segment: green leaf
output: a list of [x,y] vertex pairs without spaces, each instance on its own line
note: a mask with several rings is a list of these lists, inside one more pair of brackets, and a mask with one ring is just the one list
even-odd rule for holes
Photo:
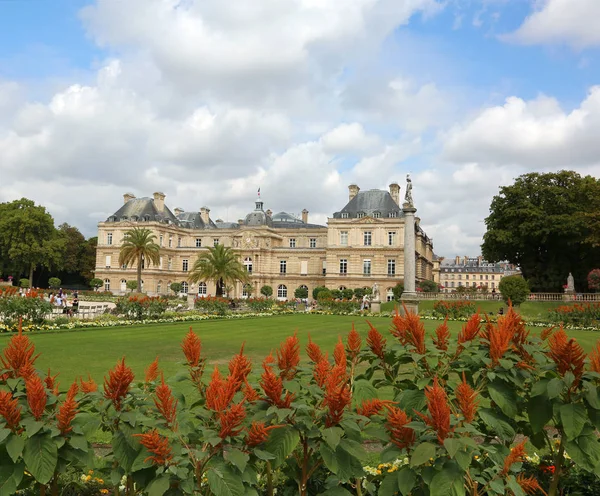
[[547,392],[547,386],[549,381],[546,379],[542,379],[537,382],[533,384],[531,391],[531,397],[534,397],[548,393]]
[[353,399],[357,404],[361,404],[365,400],[376,398],[378,398],[378,394],[377,389],[370,383],[372,382],[362,379],[354,382],[353,389]]
[[501,479],[495,479],[491,481],[490,480],[490,485],[491,489],[495,491],[498,494],[505,494],[505,490],[504,481]]
[[530,423],[534,433],[541,432],[545,426],[552,418],[553,411],[551,402],[544,394],[539,396],[530,398],[527,407],[527,411]]
[[464,451],[460,450],[455,455],[455,459],[460,467],[461,469],[466,471],[470,466],[473,458],[471,452]]
[[429,484],[430,496],[462,496],[465,494],[464,479],[464,474],[459,469],[456,463],[446,463],[442,470],[435,475]]
[[408,467],[406,465],[397,471],[398,486],[400,493],[404,496],[408,496],[411,492],[416,483],[417,478],[415,472]]
[[400,395],[398,400],[400,409],[401,408],[410,415],[415,411],[422,411],[426,404],[426,399],[423,391],[419,390],[404,390]]
[[28,439],[25,444],[23,452],[23,458],[26,464],[27,469],[38,482],[45,484],[51,480],[54,474],[58,458],[57,447],[54,441],[49,435],[43,434],[38,434]]
[[336,474],[338,470],[337,458],[334,450],[330,449],[327,444],[321,444],[320,449],[320,453],[322,458],[325,465],[332,473]]
[[249,459],[249,455],[237,449],[233,449],[224,452],[224,458],[235,466],[242,474],[245,469]]
[[410,458],[410,467],[413,467],[421,465],[429,461],[430,459],[435,458],[436,446],[430,443],[426,442],[417,446],[413,452]]
[[517,398],[515,390],[506,383],[500,380],[494,380],[488,384],[488,391],[492,400],[497,404],[504,414],[513,419],[517,414]]
[[209,487],[214,494],[214,496],[242,496],[246,493],[240,476],[235,475],[225,467],[220,467],[218,472],[214,469],[210,469],[207,473],[207,478]]
[[479,412],[480,417],[484,422],[495,433],[493,434],[500,436],[504,440],[511,440],[515,437],[515,432],[513,428],[505,419],[501,413],[488,408],[481,408]]
[[462,444],[459,439],[452,438],[448,438],[444,440],[444,445],[450,457],[450,458],[454,458],[455,455],[457,451],[461,448],[461,444]]
[[549,398],[552,399],[560,395],[564,388],[564,383],[562,379],[558,378],[552,378],[548,383],[547,389]]
[[585,398],[589,405],[596,410],[600,410],[600,399],[598,393],[597,387],[590,383],[586,383],[586,389]]
[[275,459],[275,455],[272,454],[268,452],[255,448],[254,450],[254,454],[260,459],[266,461]]
[[378,496],[392,496],[397,493],[399,489],[398,484],[398,479],[396,474],[389,474],[385,477],[384,477],[380,485],[379,491],[377,493]]
[[356,458],[360,460],[364,460],[366,456],[366,452],[362,444],[358,442],[344,438],[340,442],[339,446],[345,451]]
[[8,436],[11,432],[9,429],[1,428],[0,431],[0,443],[4,441]]
[[350,479],[363,476],[364,472],[362,465],[359,459],[342,448],[341,443],[335,451],[335,457],[337,465],[337,469],[336,474],[340,480],[345,482],[350,480]]
[[344,488],[339,486],[338,486],[327,489],[327,490],[319,494],[319,496],[353,496],[351,492]]
[[265,450],[275,455],[275,457],[272,463],[272,467],[276,468],[281,465],[290,454],[294,451],[300,440],[298,432],[292,428],[287,427],[275,429],[271,432],[269,437],[265,444]]
[[0,496],[13,496],[16,492],[17,488],[17,484],[13,476],[13,469],[12,465],[6,464],[2,464],[0,467]]
[[25,427],[27,436],[31,437],[38,433],[43,426],[44,426],[44,422],[39,422],[32,418],[27,418],[21,421],[21,425]]
[[340,441],[341,438],[344,433],[342,429],[338,427],[331,427],[323,430],[322,433],[323,438],[329,447],[333,450],[335,450]]
[[89,450],[88,449],[88,444],[87,439],[83,436],[79,436],[73,435],[69,440],[69,444],[73,447],[80,450],[85,451]]
[[580,434],[587,420],[587,416],[585,408],[580,404],[574,404],[565,404],[560,406],[560,417],[565,433],[569,439],[574,439]]
[[146,490],[148,495],[149,496],[162,496],[169,489],[170,485],[170,477],[167,475],[163,475],[151,481]]
[[127,472],[131,471],[132,466],[142,449],[141,445],[138,445],[137,449],[130,444],[125,434],[120,429],[114,434],[112,444],[114,456],[121,467]]
[[510,488],[514,496],[526,496],[526,494],[518,483],[516,479],[513,475],[510,475],[506,480],[508,488]]
[[25,439],[22,437],[15,434],[11,436],[11,437],[6,444],[6,450],[15,464],[22,455],[25,443]]

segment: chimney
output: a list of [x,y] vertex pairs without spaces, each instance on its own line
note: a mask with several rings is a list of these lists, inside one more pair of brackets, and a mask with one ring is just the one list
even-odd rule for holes
[[309,213],[307,209],[303,209],[302,212],[302,222],[306,224],[308,223],[308,213]]
[[243,225],[244,223],[244,219],[238,219],[238,223],[239,225]]
[[200,211],[200,215],[203,222],[207,225],[210,223],[209,217],[210,209],[206,207],[201,207]]
[[455,258],[455,265],[459,265],[460,263],[460,258],[461,257],[457,256]]
[[131,200],[136,198],[134,194],[130,193],[125,193],[123,196],[124,200],[124,204],[125,204]]
[[400,187],[397,182],[396,184],[395,182],[389,185],[389,191],[392,198],[397,205],[400,205],[399,200],[400,202]]
[[356,184],[352,184],[348,186],[349,192],[349,201],[353,199],[356,196],[360,190],[360,189]]
[[153,195],[154,199],[154,203],[156,207],[159,212],[163,212],[164,210],[164,204],[165,194],[161,192],[155,192]]
[[464,265],[467,265],[468,261],[468,256],[464,256]]
[[482,255],[478,256],[478,266],[482,266],[483,261],[483,257],[481,256]]
[[178,216],[183,213],[184,213],[184,210],[178,207],[174,209],[174,212],[176,216]]
[[266,211],[266,215],[270,217],[272,216],[272,211],[273,210],[269,209]]

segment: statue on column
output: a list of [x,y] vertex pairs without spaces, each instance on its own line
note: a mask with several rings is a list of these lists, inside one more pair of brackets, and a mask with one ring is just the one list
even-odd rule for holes
[[379,300],[380,302],[380,295],[378,285],[379,284],[375,283],[374,284],[372,288],[372,301],[378,302]]
[[570,271],[567,280],[567,287],[565,288],[565,292],[572,293],[576,292],[575,291],[574,284],[574,277],[573,277],[571,272]]
[[412,189],[412,182],[408,173],[406,179],[407,182],[405,196],[405,201],[408,205],[413,206]]

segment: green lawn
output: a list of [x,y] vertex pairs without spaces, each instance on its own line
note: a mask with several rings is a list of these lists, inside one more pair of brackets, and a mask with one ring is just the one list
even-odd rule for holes
[[[141,378],[145,368],[156,356],[160,356],[161,367],[167,376],[175,373],[182,358],[180,343],[190,327],[189,323],[163,324],[126,326],[115,328],[100,328],[77,331],[31,334],[30,337],[41,355],[36,364],[39,369],[60,372],[60,381],[63,388],[77,376],[90,372],[93,378],[101,384],[103,377],[121,356],[125,356],[136,375]],[[345,335],[354,323],[358,332],[365,337],[369,329],[365,318],[357,317],[295,314],[275,317],[231,320],[216,320],[193,323],[192,327],[202,340],[204,354],[211,363],[226,364],[231,356],[238,351],[242,342],[246,342],[246,352],[254,360],[256,369],[269,351],[275,349],[283,339],[297,331],[304,350],[309,332],[314,341],[331,353],[339,335]],[[600,334],[583,331],[569,331],[570,335],[576,338],[586,350],[590,351]],[[390,318],[375,317],[369,319],[389,340],[394,338],[387,332],[390,325]],[[440,322],[425,320],[427,332],[432,332]],[[459,322],[449,322],[452,333],[457,333],[463,324]],[[0,335],[0,350],[4,347],[11,335]],[[538,333],[541,328],[534,328],[531,332]]]

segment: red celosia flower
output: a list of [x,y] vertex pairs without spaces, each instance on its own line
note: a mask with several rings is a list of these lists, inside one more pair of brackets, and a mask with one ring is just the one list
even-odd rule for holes
[[479,313],[474,313],[470,318],[465,325],[463,325],[462,329],[458,336],[458,343],[461,344],[466,342],[471,341],[480,333],[481,329],[480,317]]
[[344,345],[342,341],[341,336],[338,336],[338,341],[334,349],[334,360],[336,365],[342,365],[346,366],[346,354]]
[[466,380],[465,374],[463,371],[462,378],[462,382],[456,387],[456,396],[459,406],[459,408],[466,422],[471,423],[475,416],[479,403],[477,399],[478,393],[474,390],[473,390]]
[[33,356],[35,352],[35,346],[30,341],[28,337],[22,334],[21,321],[19,322],[19,333],[11,338],[3,352],[4,356],[0,356],[1,368],[10,370],[6,375],[9,378],[23,377],[25,380],[36,372],[33,366],[39,355]]
[[253,421],[246,437],[245,442],[248,447],[254,447],[263,443],[268,439],[268,435],[269,431],[283,426],[281,425],[275,425],[267,427],[265,425],[263,422],[259,422]]
[[528,495],[533,495],[539,492],[545,495],[547,494],[542,488],[537,480],[533,476],[527,477],[521,472],[516,478],[517,482],[520,486],[524,493]]
[[249,358],[244,355],[244,350],[245,342],[241,345],[240,353],[234,356],[229,363],[229,370],[230,374],[235,382],[239,382],[241,384],[244,382],[250,373],[252,368],[252,364]]
[[586,357],[584,350],[574,339],[569,339],[561,326],[559,331],[553,334],[548,340],[550,350],[548,354],[552,360],[556,363],[558,373],[563,376],[568,371],[572,372],[576,379],[573,385],[577,385],[583,373],[585,357]]
[[312,341],[309,333],[308,338],[308,344],[306,348],[306,351],[309,358],[315,364],[319,362],[323,356],[323,354],[320,348],[317,344]]
[[541,338],[544,342],[551,335],[555,328],[555,326],[553,326],[543,330],[540,335]]
[[92,379],[90,374],[88,372],[88,381],[84,381],[80,376],[81,391],[86,394],[97,391],[98,387],[94,380]]
[[389,409],[394,404],[393,401],[388,400],[372,399],[362,401],[361,406],[357,408],[357,414],[370,418],[374,415],[380,414],[384,409]]
[[385,347],[386,341],[383,337],[371,323],[367,321],[370,328],[367,338],[367,344],[371,350],[379,359],[384,360],[385,356]]
[[325,423],[327,427],[337,425],[342,419],[344,411],[351,403],[351,392],[349,384],[347,382],[345,364],[343,365],[336,365],[331,371],[327,379],[325,384],[324,405],[328,407],[328,412]]
[[429,415],[416,412],[426,423],[436,431],[438,441],[441,445],[451,432],[450,423],[450,409],[447,396],[443,388],[439,385],[438,378],[435,376],[433,386],[427,386],[425,390]]
[[161,383],[156,387],[155,394],[156,398],[154,400],[156,407],[166,421],[167,427],[174,431],[177,431],[176,414],[176,410],[178,401],[173,397],[171,389],[164,381],[164,374],[161,373]]
[[527,438],[524,438],[519,444],[512,448],[509,454],[505,459],[503,469],[501,473],[502,475],[506,475],[510,471],[511,465],[515,463],[522,462],[526,454],[525,447],[526,441],[527,443]]
[[75,400],[75,396],[78,391],[78,387],[75,381],[68,390],[65,400],[59,408],[57,415],[57,426],[63,436],[72,430],[71,422],[77,414],[77,408],[78,404]]
[[402,410],[396,407],[390,407],[388,410],[386,428],[390,434],[390,441],[400,449],[409,448],[414,444],[416,438],[414,430],[405,426],[413,420]]
[[300,356],[299,351],[300,349],[299,340],[296,334],[293,336],[289,336],[281,345],[279,350],[277,350],[277,360],[281,378],[285,380],[290,380],[295,376],[297,368],[300,362]]
[[120,363],[119,361],[113,370],[109,370],[109,378],[104,377],[104,397],[112,401],[115,408],[118,412],[120,410],[122,401],[128,393],[130,386],[134,379],[133,370],[125,365],[125,358],[123,357]]
[[227,379],[223,379],[219,371],[217,366],[215,366],[211,380],[206,390],[206,407],[214,411],[221,412],[231,403],[235,394],[239,389],[240,385],[233,376],[228,376]]
[[21,407],[18,406],[18,398],[13,398],[11,392],[7,391],[0,391],[0,416],[4,417],[7,426],[11,431],[16,432],[20,422],[21,416]]
[[233,404],[226,410],[219,413],[219,420],[221,427],[219,434],[220,439],[224,439],[229,436],[237,436],[242,430],[242,424],[246,416],[245,408],[242,401],[237,404]]
[[156,429],[154,429],[144,434],[135,434],[134,437],[140,437],[140,443],[152,454],[143,461],[151,460],[153,464],[158,466],[167,464],[172,458],[171,449],[169,445],[169,440],[165,437],[161,436]]
[[260,384],[267,398],[265,398],[268,402],[281,408],[289,408],[294,396],[288,391],[283,399],[281,398],[283,391],[283,382],[282,378],[274,373],[271,366],[273,359],[272,355],[268,355],[263,362],[263,373],[261,376]]
[[395,315],[392,320],[392,327],[389,331],[403,344],[412,346],[418,354],[426,354],[425,339],[425,328],[418,315],[409,311],[404,306],[404,315],[400,315],[397,310]]
[[331,365],[328,359],[328,354],[324,355],[326,356],[322,356],[321,360],[315,364],[313,374],[313,376],[317,384],[322,388],[324,385],[331,370]]
[[196,367],[200,366],[201,342],[198,336],[193,332],[191,326],[188,333],[185,337],[181,345],[182,349],[187,361],[187,365],[192,367]]
[[47,394],[43,383],[38,375],[32,375],[26,379],[26,394],[29,407],[32,414],[36,420],[40,420],[45,409],[47,401]]
[[251,403],[259,400],[260,396],[258,392],[249,384],[247,380],[244,383],[243,391],[244,397],[247,401]]
[[159,357],[157,356],[153,362],[146,368],[145,373],[145,382],[148,383],[154,381],[155,381],[158,376],[159,369],[158,368],[158,363]]
[[46,378],[45,377],[44,381],[46,388],[53,392],[56,395],[58,395],[58,388],[59,384],[56,380],[59,374],[54,375],[53,377],[49,368],[48,371]]
[[433,338],[433,342],[436,348],[441,351],[448,351],[448,345],[450,334],[449,329],[447,324],[448,316],[446,316],[444,322],[438,326],[435,331],[436,337]]
[[354,360],[358,355],[360,351],[362,343],[361,338],[359,334],[355,329],[354,324],[352,324],[352,328],[347,337],[347,350],[351,360]]
[[508,350],[514,333],[514,330],[511,319],[499,318],[496,326],[491,325],[486,328],[489,342],[489,353],[492,360],[492,365],[496,365]]
[[600,339],[596,344],[589,356],[590,360],[590,366],[591,370],[595,372],[600,373]]

